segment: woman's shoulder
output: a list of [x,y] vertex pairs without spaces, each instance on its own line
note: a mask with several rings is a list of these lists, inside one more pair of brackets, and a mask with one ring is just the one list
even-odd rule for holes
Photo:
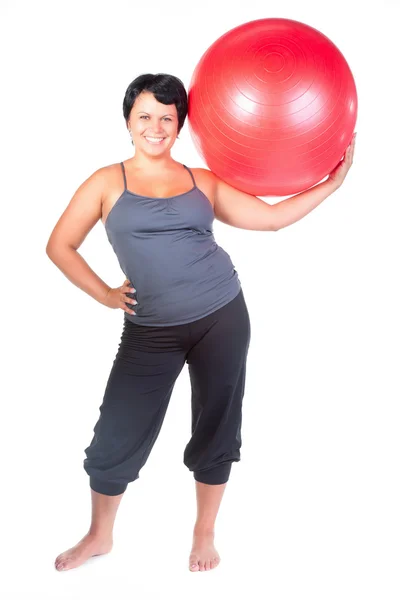
[[201,175],[208,176],[212,173],[209,169],[197,167],[190,167],[193,172]]
[[196,174],[196,173],[207,181],[211,183],[215,183],[218,179],[218,178],[210,169],[204,168],[192,168],[193,173]]
[[95,175],[100,178],[101,178],[105,186],[112,186],[112,187],[116,184],[118,184],[121,179],[122,181],[122,168],[121,163],[114,163],[105,165],[97,169],[93,175]]
[[113,175],[117,172],[118,168],[119,169],[121,173],[121,167],[120,163],[116,163],[108,165],[107,165],[97,168],[90,176],[91,178],[106,181]]
[[122,160],[121,162],[114,163],[106,165],[100,168],[99,171],[101,171],[105,174],[109,174],[114,173],[118,171],[121,172],[122,167],[121,164]]
[[191,168],[196,181],[201,182],[206,186],[211,193],[213,193],[215,187],[218,181],[218,177],[210,170],[206,168]]
[[198,181],[202,181],[206,184],[211,185],[215,180],[215,176],[211,170],[204,168],[196,167],[190,168],[194,176]]

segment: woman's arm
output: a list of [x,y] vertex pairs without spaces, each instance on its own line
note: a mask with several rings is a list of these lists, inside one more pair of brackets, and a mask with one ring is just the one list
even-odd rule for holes
[[55,226],[51,234],[46,247],[46,252],[51,260],[71,282],[99,302],[103,304],[110,288],[89,266],[83,258],[77,251],[89,232],[101,217],[103,194],[105,189],[105,167],[92,174],[77,190],[66,209]]
[[275,226],[274,229],[276,231],[294,223],[300,220],[308,214],[320,204],[338,188],[332,182],[327,180],[305,191],[272,205],[273,222]]

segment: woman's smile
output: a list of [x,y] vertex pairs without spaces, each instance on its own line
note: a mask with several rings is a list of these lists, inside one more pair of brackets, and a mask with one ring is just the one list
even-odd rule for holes
[[149,143],[154,144],[161,144],[162,142],[165,138],[163,137],[155,137],[145,136],[145,138]]

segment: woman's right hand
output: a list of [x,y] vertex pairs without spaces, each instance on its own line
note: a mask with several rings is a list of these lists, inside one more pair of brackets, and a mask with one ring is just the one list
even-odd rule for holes
[[131,287],[128,279],[126,279],[123,284],[119,287],[115,288],[110,288],[106,296],[104,303],[107,306],[114,309],[120,308],[129,314],[136,314],[136,312],[130,309],[126,304],[127,303],[133,305],[137,304],[137,300],[133,299],[126,294],[130,293],[134,293],[136,291],[135,288]]

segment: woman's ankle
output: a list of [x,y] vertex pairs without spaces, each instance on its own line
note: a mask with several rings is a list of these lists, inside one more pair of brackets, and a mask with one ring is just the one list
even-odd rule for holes
[[87,534],[87,537],[94,541],[112,541],[113,539],[113,533],[108,530],[103,530],[94,528],[90,528]]

